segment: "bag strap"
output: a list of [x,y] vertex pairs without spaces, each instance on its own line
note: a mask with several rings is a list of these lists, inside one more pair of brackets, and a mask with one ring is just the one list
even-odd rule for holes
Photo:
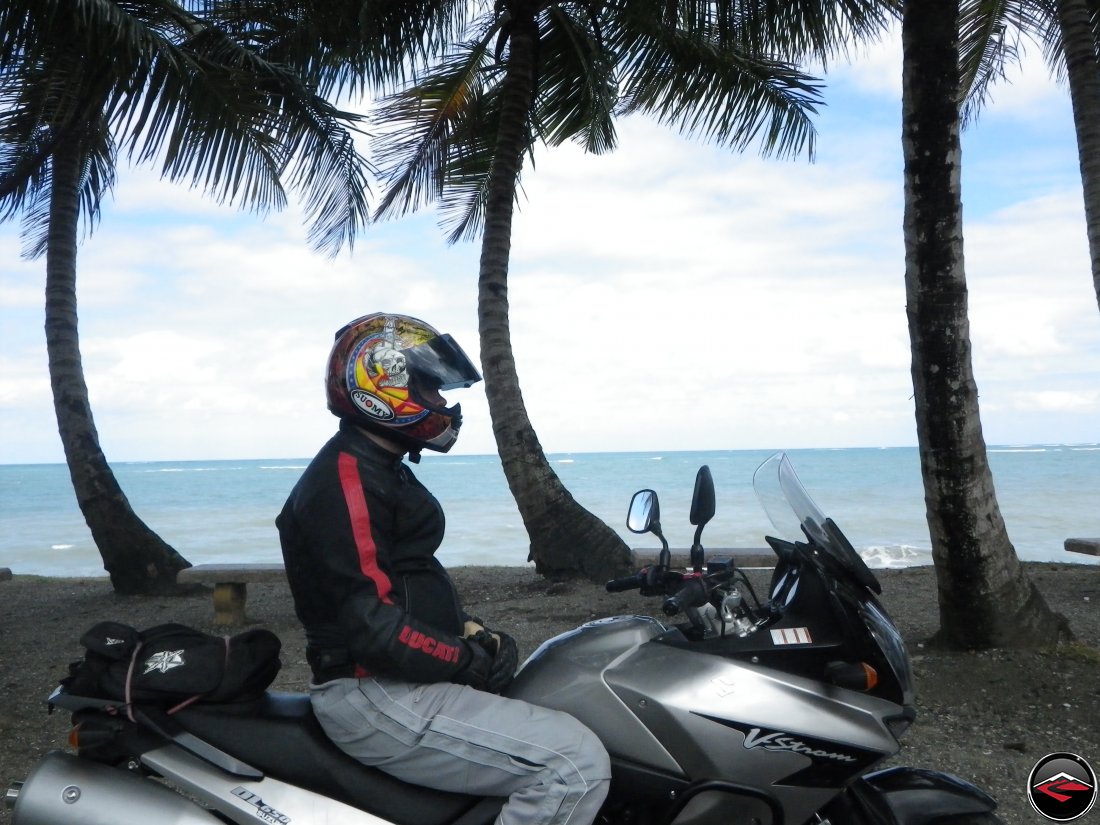
[[[200,700],[206,694],[195,694],[165,711],[167,715],[171,715],[183,709]],[[223,636],[225,651],[225,666],[228,667],[230,652],[230,637]]]
[[138,654],[143,646],[143,642],[139,641],[135,646],[132,653],[126,676],[124,690],[124,700],[128,719],[132,722],[136,722],[133,711],[132,694],[132,682]]

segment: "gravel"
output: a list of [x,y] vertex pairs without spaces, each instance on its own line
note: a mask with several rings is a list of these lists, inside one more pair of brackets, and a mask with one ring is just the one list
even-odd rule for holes
[[[1050,752],[1069,751],[1081,755],[1100,771],[1100,565],[1028,564],[1028,571],[1051,606],[1068,618],[1077,640],[1045,649],[947,653],[926,644],[938,626],[934,570],[930,567],[876,571],[884,587],[883,602],[898,623],[912,654],[917,684],[917,720],[904,737],[901,752],[883,766],[905,764],[948,772],[979,785],[999,799],[998,813],[1007,825],[1043,822],[1027,801],[1025,785],[1034,763]],[[0,788],[25,776],[48,749],[63,748],[69,723],[65,713],[46,714],[45,698],[67,672],[68,663],[80,657],[79,635],[100,620],[113,619],[140,627],[176,621],[215,633],[209,587],[173,597],[118,597],[105,578],[68,579],[16,576],[0,585]],[[591,619],[615,614],[652,612],[658,605],[633,593],[608,594],[600,587],[580,582],[550,582],[537,576],[531,567],[459,568],[453,571],[469,612],[515,635],[523,656],[531,653],[541,641]],[[273,687],[284,690],[302,690],[309,679],[301,635],[285,584],[249,585],[248,615],[253,623],[272,629],[283,640],[283,667]],[[10,822],[10,813],[0,808],[0,825]],[[766,571],[751,573],[763,587]],[[1095,809],[1084,821],[1098,817]]]

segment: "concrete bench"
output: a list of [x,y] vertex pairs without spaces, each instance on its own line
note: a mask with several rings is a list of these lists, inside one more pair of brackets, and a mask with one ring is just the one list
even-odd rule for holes
[[177,578],[178,583],[204,583],[213,585],[214,625],[240,625],[246,622],[245,610],[248,583],[286,582],[284,565],[273,563],[251,563],[247,564],[198,564],[180,571]]
[[1086,554],[1096,556],[1100,556],[1100,538],[1067,538],[1064,543],[1065,550],[1071,552]]
[[[705,553],[707,559],[733,558],[737,566],[745,569],[764,568],[775,568],[777,558],[773,550],[768,547],[706,548]],[[660,552],[659,548],[645,547],[647,548],[630,548],[637,565],[651,565],[656,563]],[[671,565],[674,569],[690,567],[690,548],[670,547]]]

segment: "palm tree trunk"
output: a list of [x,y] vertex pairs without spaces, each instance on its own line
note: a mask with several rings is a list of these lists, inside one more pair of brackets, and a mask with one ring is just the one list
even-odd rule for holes
[[525,409],[510,341],[507,286],[513,210],[517,180],[529,139],[528,121],[534,87],[534,60],[537,32],[532,3],[512,3],[512,29],[500,127],[490,179],[480,263],[478,312],[482,367],[493,429],[504,472],[530,538],[529,560],[534,560],[538,573],[553,578],[582,574],[597,582],[621,574],[630,567],[631,552],[617,534],[575,501],[550,467]]
[[905,0],[903,15],[903,144],[905,163],[905,275],[918,441],[933,556],[937,574],[942,644],[965,649],[1046,644],[1055,641],[1066,627],[1064,619],[1052,612],[1021,566],[999,510],[981,426],[977,391],[972,370],[963,246],[958,99],[958,0],[932,4],[924,0]]
[[1092,278],[1098,305],[1100,309],[1100,76],[1090,19],[1089,4],[1084,0],[1056,0],[1055,5],[1065,55],[1082,180]]
[[47,253],[45,328],[50,378],[58,427],[78,504],[89,527],[116,592],[130,594],[164,591],[174,586],[177,572],[191,565],[144,524],[134,512],[112,473],[99,444],[83,373],[77,327],[76,260],[80,181],[83,155],[77,139],[61,140],[52,158],[53,172]]

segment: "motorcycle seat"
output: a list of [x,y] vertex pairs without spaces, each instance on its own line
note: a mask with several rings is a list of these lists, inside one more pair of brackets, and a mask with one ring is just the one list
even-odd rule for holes
[[395,823],[416,823],[420,825],[473,825],[492,821],[505,801],[434,790],[404,782],[363,764],[343,752],[327,737],[313,713],[308,694],[269,691],[255,701],[227,704],[196,704],[174,713],[174,719],[187,731],[272,777],[325,795]]

